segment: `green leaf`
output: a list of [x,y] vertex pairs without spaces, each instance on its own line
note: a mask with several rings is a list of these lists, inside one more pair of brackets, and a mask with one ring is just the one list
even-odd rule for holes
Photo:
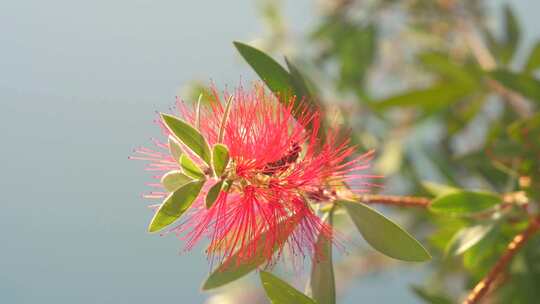
[[198,156],[209,165],[211,160],[211,154],[209,146],[206,140],[200,132],[186,122],[176,117],[167,114],[161,113],[162,120],[170,131],[185,145],[190,149]]
[[291,92],[290,77],[288,72],[278,63],[271,57],[263,52],[249,45],[235,41],[234,45],[238,51],[245,60],[253,69],[257,74],[266,84],[271,91],[284,98],[290,96]]
[[479,79],[472,74],[470,70],[463,66],[460,66],[450,59],[451,57],[447,54],[440,53],[436,52],[426,52],[419,55],[419,59],[426,68],[454,82],[460,83],[471,84],[477,83]]
[[193,180],[189,177],[182,173],[182,172],[178,170],[174,170],[168,172],[162,176],[161,181],[162,184],[168,192],[173,192],[175,191],[182,186]]
[[206,178],[204,173],[199,167],[188,155],[184,154],[180,156],[180,164],[183,171],[186,175],[194,179],[202,179]]
[[531,51],[529,55],[523,71],[526,74],[530,74],[534,72],[539,68],[540,68],[540,41],[537,41],[535,45]]
[[433,200],[430,206],[430,208],[433,212],[450,214],[455,215],[463,215],[483,211],[492,207],[502,202],[500,195],[487,192],[465,191],[457,191],[440,196]]
[[501,59],[503,63],[508,63],[513,58],[519,44],[521,36],[520,26],[514,13],[512,9],[509,5],[505,5],[504,10],[505,35],[504,40],[504,47]]
[[277,277],[270,273],[265,271],[260,271],[260,278],[267,295],[270,300],[271,304],[317,304],[316,302],[308,297]]
[[226,123],[229,117],[230,113],[231,106],[234,99],[234,95],[230,95],[227,100],[224,111],[220,125],[219,130],[217,143],[222,143],[224,139]]
[[426,111],[430,111],[446,107],[472,93],[475,89],[475,87],[461,83],[444,83],[442,84],[437,84],[429,88],[414,90],[399,94],[377,102],[373,102],[372,105],[376,110],[380,111],[395,107],[417,107]]
[[225,181],[221,180],[211,187],[208,192],[205,200],[206,206],[207,209],[211,208],[218,197],[221,191],[224,182]]
[[151,232],[155,232],[160,230],[179,219],[189,208],[197,197],[205,181],[194,181],[184,185],[169,195],[164,201],[157,211],[152,219],[148,229]]
[[221,177],[223,174],[228,164],[229,160],[229,152],[228,147],[222,144],[215,144],[213,147],[212,160],[213,166],[216,176]]
[[181,147],[177,140],[172,136],[169,136],[168,139],[169,150],[171,154],[171,155],[177,163],[180,163],[180,156],[181,156],[183,152]]
[[305,98],[303,99],[311,103],[312,99],[312,95],[309,89],[306,81],[304,77],[298,68],[285,56],[285,61],[288,69],[290,72],[290,84],[291,84],[296,96],[300,99]]
[[459,255],[463,253],[483,239],[493,228],[493,225],[479,224],[481,225],[477,225],[463,228],[456,233],[448,245],[445,252],[449,255]]
[[431,256],[421,244],[401,227],[375,210],[362,203],[347,201],[339,201],[346,209],[353,222],[366,241],[375,249],[384,254],[390,257],[406,261],[417,262],[429,260]]
[[278,225],[278,226],[264,233],[257,239],[251,241],[251,243],[246,245],[246,247],[256,246],[254,258],[248,261],[246,261],[239,257],[243,255],[243,252],[237,252],[230,257],[227,261],[217,267],[210,275],[204,283],[202,287],[203,290],[208,290],[223,286],[240,278],[246,275],[267,261],[267,257],[268,245],[264,243],[268,233],[275,233],[276,229],[281,237],[275,242],[273,250],[275,251],[283,245],[289,236],[300,222],[296,221],[285,220]]
[[[312,269],[310,281],[310,293],[309,293],[318,304],[335,304],[336,302],[335,280],[332,259],[332,245],[326,236],[320,234],[317,241],[316,245],[322,256],[320,261],[313,260],[312,265]],[[332,225],[333,211],[329,212],[328,222],[331,227]]]
[[458,191],[460,189],[450,186],[436,183],[427,181],[423,181],[421,184],[425,189],[433,195],[435,196],[439,196]]
[[505,70],[497,70],[491,73],[492,77],[506,87],[521,94],[522,95],[535,101],[540,103],[540,81],[534,77],[524,74],[519,74],[515,73]]
[[456,303],[446,295],[440,294],[432,291],[432,290],[425,288],[417,286],[411,286],[411,288],[416,295],[426,303],[433,304],[451,304]]
[[496,226],[483,238],[474,246],[473,246],[463,254],[463,265],[475,281],[481,279],[497,261],[505,250],[508,243],[512,237],[511,235],[506,235],[502,230],[500,226]]
[[[270,56],[259,50],[249,45],[238,42],[233,43],[241,55],[257,74],[266,84],[273,93],[280,97],[279,101],[283,103],[288,103],[293,94],[297,97],[294,101],[293,108],[293,115],[298,118],[304,111],[299,111],[299,109],[303,110],[306,106],[313,109],[319,106],[318,102],[310,92],[307,83],[301,74],[300,70],[285,58],[288,68],[290,69],[290,73]],[[324,128],[321,128],[321,135],[324,135]],[[310,123],[307,128],[312,128]]]
[[[290,83],[296,96],[295,102],[293,106],[293,115],[296,115],[296,113],[303,113],[307,108],[311,111],[316,111],[323,107],[315,96],[314,96],[309,88],[308,83],[305,78],[300,71],[289,59],[285,57],[285,61],[288,68],[290,72]],[[321,124],[318,130],[318,136],[322,141],[326,136],[326,131],[325,122],[326,121],[322,120],[318,122]],[[313,123],[311,120],[308,124],[308,129],[313,129]]]

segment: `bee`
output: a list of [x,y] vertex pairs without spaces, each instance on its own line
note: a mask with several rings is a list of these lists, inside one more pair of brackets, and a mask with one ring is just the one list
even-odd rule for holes
[[263,174],[267,175],[271,175],[279,171],[282,171],[288,168],[289,165],[295,162],[298,158],[300,154],[301,148],[299,144],[294,142],[287,152],[285,156],[276,161],[272,162],[266,164],[262,172]]

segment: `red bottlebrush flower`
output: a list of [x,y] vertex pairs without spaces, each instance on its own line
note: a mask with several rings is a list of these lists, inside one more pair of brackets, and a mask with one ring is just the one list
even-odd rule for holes
[[[241,88],[232,95],[225,93],[224,99],[233,98],[228,116],[224,120],[226,109],[218,93],[214,89],[213,102],[197,111],[178,101],[177,106],[180,114],[186,122],[198,127],[199,131],[211,146],[219,142],[220,133],[223,133],[221,143],[228,147],[230,160],[222,176],[214,176],[206,169],[206,183],[201,193],[178,225],[168,230],[186,240],[186,249],[191,249],[203,236],[210,240],[207,250],[209,256],[225,263],[236,253],[235,263],[241,263],[263,258],[267,264],[273,263],[286,246],[294,255],[321,257],[316,244],[318,235],[332,239],[332,228],[320,219],[315,209],[322,204],[331,203],[338,198],[346,183],[356,192],[365,192],[367,175],[361,173],[369,167],[373,151],[354,157],[354,148],[349,146],[349,140],[338,140],[335,132],[326,132],[324,143],[319,138],[320,114],[302,110],[293,111],[293,99],[287,103],[280,103],[278,98],[265,92],[261,85],[256,85],[248,92]],[[169,151],[169,145],[154,139],[157,150],[138,148],[133,158],[151,161],[147,169],[159,173],[154,177],[159,180],[167,171],[180,170],[178,163]],[[223,179],[227,181],[227,186],[223,188],[209,209],[205,203],[205,197],[212,185]],[[160,189],[145,196],[149,198],[163,198],[170,194],[158,183],[152,183]],[[174,136],[162,120],[158,121],[166,136]],[[203,162],[192,156],[201,167],[205,167]],[[187,154],[194,156],[188,149],[184,149]]]

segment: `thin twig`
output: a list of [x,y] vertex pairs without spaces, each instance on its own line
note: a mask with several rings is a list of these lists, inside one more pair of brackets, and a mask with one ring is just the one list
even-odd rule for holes
[[362,195],[358,196],[358,200],[362,202],[367,204],[378,203],[383,204],[403,206],[412,207],[428,207],[431,201],[430,199],[423,197],[403,196],[383,195],[371,194]]
[[511,242],[507,245],[506,252],[501,256],[497,262],[489,272],[472,290],[467,297],[463,304],[474,304],[479,302],[488,291],[490,287],[501,273],[505,270],[512,259],[519,251],[531,236],[540,230],[540,216],[532,218],[529,225],[525,230],[514,237]]

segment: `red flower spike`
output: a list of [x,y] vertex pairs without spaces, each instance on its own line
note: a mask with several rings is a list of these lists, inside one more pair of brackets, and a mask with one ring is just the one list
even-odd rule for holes
[[[224,121],[224,101],[232,96],[226,92],[222,99],[214,89],[213,102],[207,107],[201,107],[199,115],[201,132],[211,146],[217,143],[221,127],[225,130],[222,143],[228,147],[231,160],[224,174],[231,184],[227,192],[223,189],[210,209],[206,208],[204,198],[208,190],[217,180],[211,178],[180,224],[170,230],[186,241],[186,250],[190,249],[204,237],[210,240],[207,250],[210,259],[225,263],[233,254],[237,254],[236,263],[249,262],[263,255],[267,265],[274,263],[285,247],[295,256],[322,258],[316,243],[319,234],[332,239],[332,228],[323,222],[312,208],[315,204],[331,202],[336,199],[346,182],[356,192],[364,192],[369,184],[364,181],[375,176],[360,174],[368,168],[374,153],[370,151],[360,156],[353,156],[354,148],[349,146],[349,140],[338,140],[336,132],[327,132],[324,143],[319,141],[320,114],[304,110],[293,117],[293,99],[284,105],[273,95],[267,94],[261,85],[255,85],[250,92],[240,88],[234,92],[229,115]],[[159,180],[167,171],[180,169],[168,151],[167,143],[155,140],[157,151],[145,148],[137,149],[134,158],[150,161],[147,170],[160,172],[154,177]],[[177,102],[177,107],[184,120],[194,125],[196,117],[195,111],[181,102]],[[161,190],[150,192],[146,198],[164,198],[167,194],[160,184],[154,183]],[[159,121],[164,136],[169,137],[167,128]]]

